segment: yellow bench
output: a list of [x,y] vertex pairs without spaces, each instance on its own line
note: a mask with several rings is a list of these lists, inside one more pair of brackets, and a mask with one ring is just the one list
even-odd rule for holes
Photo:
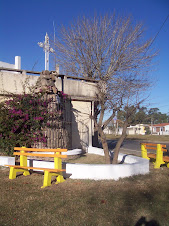
[[[16,173],[19,172],[23,172],[23,175],[26,176],[30,175],[29,169],[30,170],[43,170],[44,172],[44,179],[42,188],[49,186],[51,186],[51,177],[53,176],[57,176],[57,179],[56,184],[60,183],[65,181],[62,174],[63,171],[67,171],[64,169],[62,169],[62,158],[67,158],[67,155],[62,155],[61,152],[67,152],[67,149],[39,149],[35,148],[17,147],[13,147],[16,152],[12,153],[17,156],[20,156],[20,165],[5,165],[9,167],[10,167],[9,178],[10,179],[15,179],[16,177]],[[54,169],[45,168],[33,167],[27,166],[27,156],[40,157],[54,158]],[[50,152],[54,153],[55,154],[47,153]],[[40,152],[42,153],[37,153]]]
[[[167,166],[169,169],[169,156],[163,156],[163,152],[167,152],[166,145],[159,144],[147,143],[141,143],[142,158],[151,159],[155,159],[154,168],[160,168],[161,164],[166,164],[167,162]],[[147,149],[157,150],[156,151],[156,153],[147,153]]]

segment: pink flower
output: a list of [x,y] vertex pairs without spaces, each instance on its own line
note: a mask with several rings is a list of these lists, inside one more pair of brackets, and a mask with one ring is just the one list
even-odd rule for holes
[[25,116],[26,121],[27,120],[29,119],[29,115],[27,113]]
[[44,117],[34,117],[34,121],[35,120],[39,121],[44,120]]

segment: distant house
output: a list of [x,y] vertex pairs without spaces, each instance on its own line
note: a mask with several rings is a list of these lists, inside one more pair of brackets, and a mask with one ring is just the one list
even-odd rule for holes
[[107,134],[121,135],[122,133],[122,129],[121,127],[123,126],[123,122],[121,120],[114,118],[108,125],[104,130],[104,133]]
[[138,124],[134,126],[129,125],[131,126],[127,127],[127,134],[130,135],[145,135],[146,130],[145,129],[145,125],[143,124]]
[[162,123],[160,124],[155,124],[150,128],[152,128],[152,132],[153,134],[162,135],[169,135],[169,123]]
[[[146,131],[145,127],[149,125],[141,124],[136,124],[138,125],[131,126],[131,124],[128,128],[127,126],[127,135],[145,135]],[[123,130],[122,125],[121,126],[117,125],[115,127],[114,125],[114,130],[112,130],[112,128],[108,126],[108,127],[105,128],[104,132],[107,134],[112,134],[121,135]],[[118,119],[117,121],[119,121]]]

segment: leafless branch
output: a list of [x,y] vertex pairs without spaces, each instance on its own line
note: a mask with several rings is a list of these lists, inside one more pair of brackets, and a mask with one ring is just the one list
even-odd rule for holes
[[[99,104],[99,120],[95,122],[101,135],[103,140],[104,135],[102,131],[114,117],[116,111],[127,106],[134,106],[136,107],[145,99],[144,92],[150,87],[151,83],[147,73],[150,69],[152,60],[157,53],[152,51],[151,45],[152,41],[144,39],[144,31],[142,23],[134,24],[130,17],[121,17],[114,14],[111,16],[107,15],[103,16],[96,16],[93,18],[82,17],[72,23],[69,28],[65,27],[62,27],[60,34],[55,40],[54,46],[57,62],[60,66],[63,73],[70,75],[82,77],[91,77],[99,81],[97,84],[98,92],[96,96]],[[109,119],[103,122],[104,117],[106,110],[112,110]]]

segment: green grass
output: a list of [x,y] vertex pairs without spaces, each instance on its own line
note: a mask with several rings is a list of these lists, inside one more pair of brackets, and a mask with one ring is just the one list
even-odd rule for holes
[[[162,135],[164,136],[156,135],[129,135],[125,138],[128,140],[141,140],[146,141],[161,142],[169,142],[169,135]],[[107,140],[116,140],[121,136],[116,136],[111,134],[107,134],[107,136],[106,134]]]
[[76,225],[98,225],[133,226],[140,220],[142,222],[145,216],[146,221],[150,221],[155,220],[161,226],[169,225],[169,168],[163,167],[157,170],[154,169],[152,163],[150,163],[150,173],[146,175],[140,175],[119,180],[119,181],[108,180],[104,181],[76,180],[68,179],[63,183],[57,185],[53,183],[51,187],[43,189],[40,188],[43,182],[43,175],[35,173],[28,177],[20,176],[13,180],[9,180],[8,177],[9,170],[1,166],[0,170],[0,225],[21,225],[19,226],[32,225],[40,226],[47,225],[53,225],[57,226],[64,225]]

